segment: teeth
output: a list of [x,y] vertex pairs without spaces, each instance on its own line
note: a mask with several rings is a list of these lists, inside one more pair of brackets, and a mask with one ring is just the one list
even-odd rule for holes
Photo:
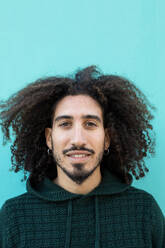
[[77,158],[75,157],[80,158],[88,156],[85,154],[78,154],[80,155],[77,154],[75,155],[71,155],[71,157],[73,157]]

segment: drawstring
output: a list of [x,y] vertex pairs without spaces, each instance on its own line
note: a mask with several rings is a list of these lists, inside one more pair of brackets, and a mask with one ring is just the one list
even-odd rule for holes
[[71,232],[71,225],[72,211],[72,200],[70,200],[68,204],[68,213],[67,217],[66,232],[66,237],[65,248],[69,248],[70,246]]
[[[70,200],[68,204],[68,213],[67,217],[66,232],[66,237],[65,248],[69,248],[70,247],[71,231],[71,227],[72,211],[72,200]],[[99,248],[100,232],[99,215],[98,201],[98,197],[96,195],[95,198],[95,208],[96,220],[95,237],[95,248]]]
[[99,219],[99,215],[98,202],[98,198],[99,197],[95,196],[95,204],[96,218],[96,223],[95,238],[95,248],[99,248],[99,244],[100,234],[100,230]]

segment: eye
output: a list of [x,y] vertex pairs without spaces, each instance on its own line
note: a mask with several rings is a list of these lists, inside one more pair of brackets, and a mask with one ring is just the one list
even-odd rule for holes
[[61,127],[67,127],[71,126],[71,123],[69,122],[63,122],[58,125]]
[[97,124],[91,121],[87,121],[89,122],[86,122],[86,126],[89,127],[96,127],[97,125]]

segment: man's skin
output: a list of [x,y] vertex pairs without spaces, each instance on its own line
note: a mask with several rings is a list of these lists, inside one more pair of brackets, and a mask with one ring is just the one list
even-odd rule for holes
[[108,149],[110,144],[110,138],[106,129],[104,130],[102,109],[98,103],[92,98],[86,95],[78,95],[74,96],[66,96],[58,103],[55,109],[52,128],[46,128],[45,131],[46,143],[50,150],[52,150],[52,154],[57,165],[57,178],[54,179],[54,182],[66,190],[76,194],[87,194],[99,185],[101,181],[100,163],[102,159],[104,151]]

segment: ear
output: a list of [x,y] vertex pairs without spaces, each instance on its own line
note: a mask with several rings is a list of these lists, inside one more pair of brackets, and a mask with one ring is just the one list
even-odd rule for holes
[[52,141],[51,143],[52,140],[51,139],[52,129],[50,128],[45,128],[45,133],[46,143],[49,149],[52,150]]
[[105,129],[105,145],[104,143],[105,150],[109,150],[108,149],[110,145],[110,137],[109,130],[107,129]]

